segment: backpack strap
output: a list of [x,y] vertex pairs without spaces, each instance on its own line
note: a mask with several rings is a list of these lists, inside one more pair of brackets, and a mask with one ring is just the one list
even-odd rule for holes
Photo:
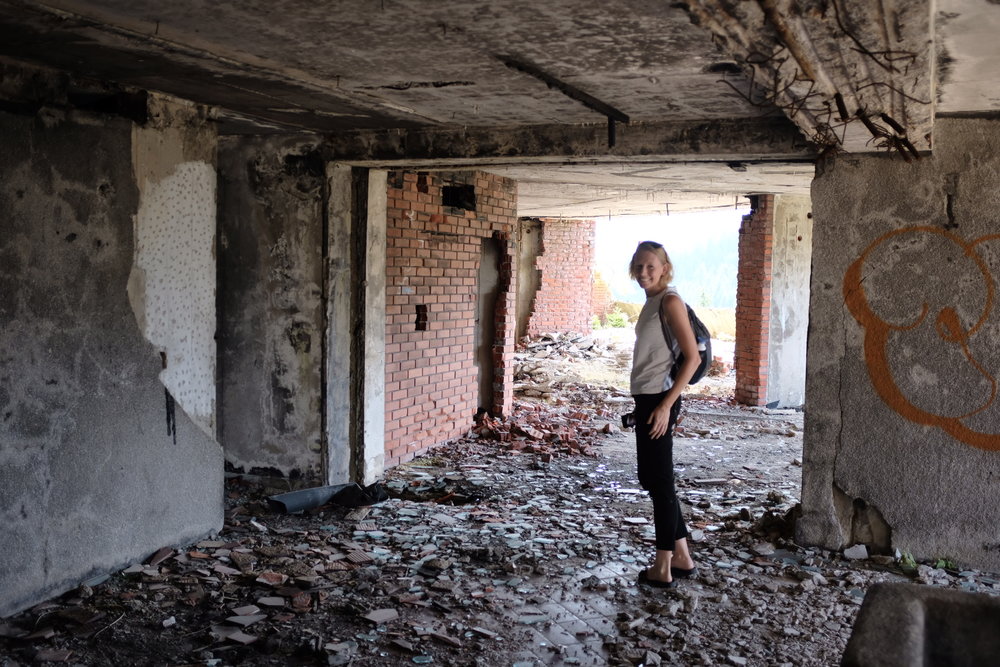
[[[667,297],[673,295],[681,298],[676,289],[671,286],[668,288],[661,301],[659,309],[659,318],[666,343],[673,356],[675,367],[680,353],[680,348],[679,343],[673,333],[664,316],[664,302]],[[688,309],[685,302],[685,310]],[[675,374],[672,371],[671,375]]]

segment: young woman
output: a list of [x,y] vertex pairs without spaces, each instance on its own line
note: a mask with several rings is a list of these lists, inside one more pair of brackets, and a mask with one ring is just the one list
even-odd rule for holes
[[[664,588],[674,588],[676,578],[692,576],[695,568],[687,543],[688,533],[682,517],[675,490],[672,456],[672,433],[681,407],[681,392],[699,365],[699,355],[694,333],[689,322],[685,305],[675,289],[668,286],[673,276],[672,266],[664,247],[657,242],[645,241],[638,245],[630,265],[630,276],[644,289],[647,298],[636,324],[636,338],[631,375],[631,392],[635,401],[635,423],[639,483],[649,494],[653,505],[656,545],[654,564],[639,574],[641,584]],[[662,328],[664,324],[672,331],[684,359],[674,379],[670,377],[676,351],[669,348]]]

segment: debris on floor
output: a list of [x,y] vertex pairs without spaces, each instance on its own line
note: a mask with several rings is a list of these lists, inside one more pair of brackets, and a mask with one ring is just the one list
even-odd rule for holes
[[[632,433],[617,426],[619,413],[632,409],[624,390],[577,375],[554,383],[549,397],[521,396],[508,419],[482,418],[468,434],[387,473],[382,483],[390,498],[358,508],[327,504],[289,514],[268,501],[278,492],[234,476],[227,481],[225,526],[219,536],[176,548],[166,546],[109,578],[0,621],[0,665],[59,662],[81,665],[540,665],[825,665],[838,663],[865,591],[876,582],[903,581],[1000,595],[1000,581],[990,574],[910,562],[905,556],[804,548],[793,543],[801,462],[802,412],[739,407],[713,393],[689,395],[675,444],[677,484],[698,570],[673,589],[658,589],[636,582],[654,551],[651,505],[636,481]],[[606,355],[571,341],[603,367]]]

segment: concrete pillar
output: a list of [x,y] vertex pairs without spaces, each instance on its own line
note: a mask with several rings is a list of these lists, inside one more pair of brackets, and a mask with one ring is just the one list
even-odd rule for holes
[[1000,120],[937,119],[934,155],[909,164],[897,155],[837,156],[821,166],[813,186],[814,233],[808,354],[807,401],[801,520],[796,527],[799,541],[835,549],[859,541],[912,553],[917,559],[948,558],[961,565],[993,570],[1000,568],[1000,506],[995,501],[996,481],[1000,476],[1000,415],[996,378],[1000,370],[1000,311],[997,307],[997,212],[1000,208]]
[[803,405],[805,397],[806,351],[809,302],[809,284],[812,240],[811,201],[807,196],[777,195],[774,199],[772,263],[767,354],[767,386],[765,404],[772,407],[798,408]]
[[382,476],[384,463],[385,417],[385,345],[386,323],[386,240],[387,218],[387,171],[367,169],[367,230],[361,251],[364,266],[363,301],[365,328],[364,340],[354,342],[363,345],[364,373],[362,391],[364,412],[356,478],[364,484],[372,483]]
[[387,188],[386,171],[353,168],[340,164],[329,164],[327,170],[329,199],[327,244],[328,248],[326,363],[326,463],[328,484],[357,481],[367,485],[382,475],[384,463],[385,393],[385,323]]

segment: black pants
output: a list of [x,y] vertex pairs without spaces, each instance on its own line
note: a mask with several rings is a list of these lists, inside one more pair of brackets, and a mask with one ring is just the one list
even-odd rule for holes
[[654,409],[663,400],[664,394],[633,396],[636,403],[635,411],[638,476],[640,484],[649,494],[653,504],[656,545],[657,550],[674,551],[676,540],[688,537],[688,532],[681,515],[680,506],[675,491],[672,455],[672,434],[680,411],[681,401],[680,396],[671,408],[669,424],[666,434],[654,440],[650,437],[651,426],[647,422]]

